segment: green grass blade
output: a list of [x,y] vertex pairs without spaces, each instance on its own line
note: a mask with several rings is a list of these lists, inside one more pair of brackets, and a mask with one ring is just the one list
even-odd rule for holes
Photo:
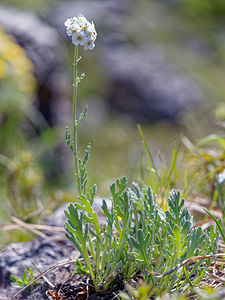
[[203,209],[215,222],[219,230],[224,241],[225,244],[225,235],[223,231],[221,226],[220,226],[219,222],[207,209],[203,208]]
[[177,159],[181,144],[181,140],[180,138],[178,145],[176,150],[176,140],[175,140],[173,149],[172,160],[169,173],[167,179],[166,186],[165,184],[165,189],[163,195],[163,199],[166,192],[170,187],[171,183],[171,179],[172,175],[175,170],[176,166],[176,163]]
[[225,150],[225,139],[224,139],[219,136],[215,134],[210,134],[212,135],[209,135],[201,139],[197,142],[197,146],[200,147],[210,144],[215,143],[219,143]]
[[152,168],[153,167],[155,173],[158,180],[158,185],[161,186],[161,182],[160,177],[157,170],[154,160],[148,145],[143,133],[143,132],[140,125],[138,123],[137,127],[143,143],[146,156],[147,162],[148,164],[151,181],[151,186],[154,191],[155,192],[156,192],[155,187],[156,189],[156,185]]
[[186,198],[186,194],[188,186],[188,181],[187,168],[187,164],[185,165],[184,178],[184,189],[183,193],[182,198]]

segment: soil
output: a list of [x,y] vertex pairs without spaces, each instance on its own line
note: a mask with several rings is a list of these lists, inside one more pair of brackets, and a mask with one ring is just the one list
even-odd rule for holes
[[85,299],[96,300],[104,299],[105,300],[110,300],[114,298],[118,295],[120,290],[124,288],[122,281],[119,277],[115,279],[113,285],[110,290],[110,292],[100,292],[96,293],[94,289],[94,287],[90,279],[91,278],[78,277],[76,281],[72,279],[72,282],[59,286],[59,284],[56,288],[57,292],[61,297],[62,299],[73,300],[77,299],[81,300]]
[[109,300],[116,299],[116,297],[124,287],[122,279],[118,276],[114,281],[113,285],[110,290],[110,292],[100,292],[96,293],[92,282],[89,276],[85,275],[75,274],[71,274],[71,266],[61,269],[56,272],[47,278],[51,278],[51,283],[53,279],[58,282],[52,289],[47,282],[44,282],[32,287],[29,287],[15,298],[13,299],[22,300],[26,299],[29,300],[48,300],[82,300],[86,299],[93,300]]

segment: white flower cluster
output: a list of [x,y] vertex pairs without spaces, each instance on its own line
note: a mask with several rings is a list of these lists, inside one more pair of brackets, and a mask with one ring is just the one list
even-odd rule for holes
[[79,45],[84,46],[84,50],[92,50],[95,46],[94,42],[95,42],[97,35],[93,21],[91,24],[82,14],[78,14],[78,16],[76,17],[70,18],[66,20],[64,24],[66,27],[67,34],[68,36],[72,36],[72,43],[75,45]]

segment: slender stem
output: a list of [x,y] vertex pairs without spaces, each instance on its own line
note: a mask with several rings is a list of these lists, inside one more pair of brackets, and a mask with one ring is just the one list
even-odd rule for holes
[[0,154],[0,164],[1,164],[7,168],[10,169],[12,166],[12,160],[10,159],[6,156],[2,154]]
[[81,178],[78,163],[79,165],[78,159],[78,155],[77,136],[77,127],[76,116],[77,100],[77,96],[78,84],[77,80],[78,74],[78,53],[79,47],[77,44],[74,49],[74,56],[73,69],[74,73],[73,94],[73,135],[74,151],[75,165],[76,173],[78,188],[79,196],[81,196]]
[[121,254],[124,248],[124,245],[126,241],[124,236],[127,228],[127,221],[126,224],[123,225],[123,229],[121,235],[120,233],[120,237],[119,246],[118,244],[117,249],[114,261],[112,265],[110,270],[112,271],[110,272],[113,272],[115,267],[119,260],[121,256]]

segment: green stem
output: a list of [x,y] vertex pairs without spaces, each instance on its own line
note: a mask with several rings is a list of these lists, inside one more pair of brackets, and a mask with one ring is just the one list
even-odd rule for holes
[[93,270],[89,257],[89,255],[87,251],[86,244],[86,242],[83,242],[82,244],[82,248],[86,250],[84,251],[81,250],[80,252],[82,256],[83,257],[89,271],[90,271],[90,275],[93,281],[94,285],[95,285],[99,282],[96,282],[96,278],[94,273]]
[[78,155],[77,136],[77,125],[76,116],[77,100],[77,96],[78,84],[77,80],[78,76],[78,54],[79,46],[77,45],[74,50],[74,55],[73,70],[74,74],[73,93],[73,135],[74,151],[75,165],[76,173],[78,188],[79,196],[81,196],[81,178],[79,168]]
[[0,154],[0,164],[2,164],[2,165],[10,170],[12,169],[13,161],[6,156],[2,154]]
[[[109,254],[112,249],[111,250],[112,244],[112,234],[113,236],[112,230],[112,226],[108,225],[106,237],[105,248],[103,254],[102,259],[100,263],[101,267],[101,278],[104,272],[105,272],[104,278],[108,277],[109,274],[111,269],[110,270],[109,264],[110,266],[110,256]],[[106,270],[104,270],[103,266],[105,266]]]
[[110,271],[113,272],[115,267],[119,260],[122,252],[123,252],[125,241],[126,241],[124,237],[127,227],[126,225],[127,225],[126,223],[120,236],[119,246],[118,244],[117,249],[115,256],[115,259],[111,267]]

